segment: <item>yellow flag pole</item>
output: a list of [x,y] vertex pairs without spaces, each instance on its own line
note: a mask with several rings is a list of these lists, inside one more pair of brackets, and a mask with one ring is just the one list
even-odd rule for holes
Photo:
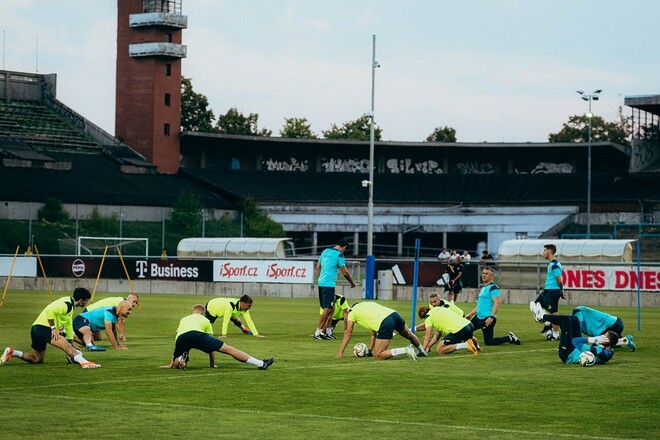
[[[123,267],[125,274],[131,290],[131,293],[135,294],[135,290],[126,266],[121,252],[119,247],[118,245],[116,249],[120,259],[121,263]],[[141,309],[139,303],[138,304],[138,308]]]
[[52,291],[48,280],[46,272],[45,272],[43,264],[36,244],[34,246],[35,252],[37,255],[38,261],[41,269],[49,294],[50,300],[53,301]]
[[15,253],[9,272],[6,282],[2,297],[0,301],[0,307],[2,307],[3,306],[6,295],[11,277],[15,263],[20,247],[21,246],[17,246]]
[[99,270],[94,287],[92,294],[92,296],[89,302],[89,303],[93,303],[94,297],[99,281],[106,256],[108,249],[108,245],[106,245],[104,251]]

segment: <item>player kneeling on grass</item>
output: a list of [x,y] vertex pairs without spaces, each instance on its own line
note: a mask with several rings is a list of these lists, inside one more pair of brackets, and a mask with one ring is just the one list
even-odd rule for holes
[[[83,311],[83,313],[101,308],[115,307],[119,305],[119,303],[125,300],[130,302],[130,303],[133,308],[139,305],[139,296],[135,293],[130,293],[125,299],[121,297],[113,297],[105,298],[88,305]],[[116,326],[117,331],[114,333],[118,334],[118,338],[123,342],[127,342],[127,336],[125,328],[125,320],[123,317],[119,317]],[[94,333],[93,337],[94,341],[99,341],[102,339],[100,331]]]
[[619,337],[616,333],[611,330],[602,335],[595,337],[582,337],[580,323],[579,319],[573,315],[552,315],[542,308],[541,304],[537,302],[530,306],[533,314],[536,321],[542,323],[546,321],[559,326],[560,332],[558,353],[561,360],[567,364],[578,364],[580,361],[580,355],[584,352],[591,352],[595,357],[595,364],[601,364],[608,362],[613,356],[613,352],[612,348],[617,345]]
[[430,308],[427,306],[421,306],[418,311],[418,316],[424,320],[425,332],[423,346],[424,350],[428,351],[440,338],[444,333],[444,338],[437,348],[437,354],[448,354],[463,349],[467,349],[476,356],[480,350],[477,339],[473,336],[474,326],[469,320],[456,314],[448,305]]
[[243,363],[249,363],[256,366],[261,370],[265,370],[274,362],[274,358],[262,360],[257,359],[237,349],[226,344],[213,336],[213,331],[211,322],[204,315],[206,311],[204,305],[198,304],[193,306],[191,315],[182,318],[177,329],[173,357],[169,365],[165,365],[160,368],[178,368],[182,370],[186,369],[188,361],[188,354],[192,348],[197,349],[209,354],[210,363],[210,367],[215,367],[215,352],[224,353]]
[[117,330],[116,326],[119,319],[125,319],[131,314],[132,306],[128,300],[123,300],[116,307],[100,308],[82,313],[75,317],[73,321],[73,329],[76,335],[75,340],[78,343],[85,346],[87,351],[105,351],[106,349],[102,347],[95,346],[93,342],[93,335],[104,329],[111,344],[114,348],[124,350],[128,348],[124,345],[120,345],[117,340]]
[[[406,354],[414,361],[420,356],[429,356],[422,347],[418,338],[410,330],[398,312],[374,302],[362,302],[355,304],[349,309],[346,324],[345,333],[337,357],[341,359],[346,348],[351,338],[354,325],[356,323],[372,331],[369,347],[369,353],[378,359],[386,359],[396,356]],[[392,349],[388,348],[395,329],[400,335],[412,343],[406,347]],[[419,353],[415,353],[415,346]]]
[[73,338],[72,318],[75,307],[84,307],[91,297],[91,293],[85,288],[75,288],[72,297],[62,297],[48,305],[40,314],[34,322],[31,329],[31,336],[33,353],[26,353],[7,346],[0,358],[0,365],[3,365],[13,357],[17,357],[26,362],[33,364],[40,364],[44,362],[47,344],[53,345],[66,353],[68,357],[72,359],[83,368],[97,368],[101,366],[85,359],[80,351],[75,348],[71,342]]

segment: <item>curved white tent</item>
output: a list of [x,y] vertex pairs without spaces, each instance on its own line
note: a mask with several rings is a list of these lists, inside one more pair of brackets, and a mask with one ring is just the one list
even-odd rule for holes
[[579,239],[525,239],[523,240],[506,240],[500,245],[498,253],[498,260],[502,262],[532,262],[543,261],[543,245],[548,244],[554,244],[557,248],[557,257],[562,263],[567,262],[633,262],[633,244],[636,240],[620,239],[599,239],[595,240]]
[[256,238],[215,237],[211,238],[186,238],[181,240],[177,247],[177,257],[209,257],[232,258],[283,258],[295,256],[293,246],[289,238]]

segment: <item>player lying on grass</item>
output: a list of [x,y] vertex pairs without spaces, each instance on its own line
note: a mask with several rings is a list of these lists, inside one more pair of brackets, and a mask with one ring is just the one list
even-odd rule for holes
[[575,364],[579,363],[580,355],[584,352],[588,351],[594,354],[595,358],[595,363],[600,364],[608,362],[613,357],[613,352],[612,348],[617,344],[619,338],[617,334],[611,330],[602,335],[595,337],[582,337],[580,323],[579,319],[573,315],[556,315],[550,314],[542,308],[541,303],[532,303],[530,307],[536,321],[540,323],[548,322],[559,326],[560,330],[558,354],[563,363],[570,364]]
[[[341,359],[346,347],[350,341],[355,322],[371,331],[371,338],[368,346],[370,354],[379,359],[386,359],[396,356],[406,354],[414,361],[420,356],[428,356],[417,337],[410,330],[398,312],[374,302],[363,302],[355,304],[349,309],[345,332],[337,357]],[[410,341],[411,345],[402,348],[388,349],[393,336],[394,329],[400,335]],[[419,351],[415,354],[414,346]]]
[[[133,308],[139,305],[139,296],[134,293],[130,293],[125,299],[121,297],[113,297],[105,298],[88,305],[83,311],[83,313],[101,308],[114,307],[118,306],[120,302],[126,300],[130,302]],[[123,342],[127,342],[127,336],[125,328],[125,319],[121,317],[117,320],[116,326],[118,338]],[[94,341],[98,341],[102,340],[101,331],[94,333]]]
[[0,358],[0,365],[3,365],[13,357],[17,357],[28,363],[35,364],[44,363],[47,344],[50,344],[65,352],[67,356],[71,358],[83,368],[97,368],[101,366],[84,358],[81,352],[72,345],[73,336],[72,319],[75,307],[84,307],[91,297],[91,293],[85,288],[76,288],[71,297],[62,297],[48,305],[39,315],[32,325],[31,334],[33,353],[28,353],[7,347]]
[[431,347],[444,335],[441,342],[437,348],[437,354],[448,354],[463,349],[467,349],[476,356],[480,350],[477,339],[473,336],[474,326],[469,320],[457,314],[451,309],[449,303],[445,306],[430,308],[427,306],[421,306],[418,311],[418,316],[424,320],[425,332],[423,346],[424,350],[429,352]]
[[200,304],[193,306],[191,314],[181,319],[176,333],[175,346],[171,362],[167,365],[161,366],[161,368],[178,368],[182,370],[186,370],[190,349],[197,349],[209,354],[210,366],[211,368],[215,367],[215,352],[219,352],[230,356],[240,362],[247,363],[254,365],[261,370],[265,370],[274,362],[274,358],[259,360],[237,349],[226,344],[213,336],[213,330],[210,321],[204,316],[205,312],[205,307]]
[[131,314],[132,306],[128,300],[123,300],[115,307],[99,308],[82,313],[75,317],[73,321],[73,329],[75,333],[75,341],[80,344],[86,347],[86,351],[105,351],[105,348],[94,345],[93,340],[93,335],[101,332],[104,328],[109,341],[114,348],[124,350],[128,347],[119,344],[116,337],[117,331],[116,327],[119,319],[125,319]]
[[[624,325],[623,320],[620,318],[595,309],[584,306],[578,306],[573,310],[572,314],[577,317],[580,323],[582,333],[588,336],[598,336],[604,334],[608,331],[613,331],[619,335],[623,335]],[[632,351],[636,351],[636,346],[632,334],[628,334],[624,337],[620,337],[616,346],[626,346]]]
[[[441,299],[437,292],[430,293],[428,308],[431,309],[435,307],[442,307],[446,306],[450,308],[453,312],[462,317],[466,316],[465,315],[464,311],[453,303]],[[421,331],[425,330],[424,321],[415,327],[415,331]]]

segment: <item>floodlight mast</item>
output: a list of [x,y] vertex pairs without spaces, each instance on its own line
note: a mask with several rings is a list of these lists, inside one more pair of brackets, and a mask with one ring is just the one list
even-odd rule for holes
[[591,235],[591,204],[592,182],[592,120],[593,116],[592,109],[592,101],[596,101],[599,100],[599,95],[602,91],[602,89],[598,89],[589,94],[587,94],[581,90],[576,91],[584,101],[588,102],[588,112],[586,115],[589,121],[588,132],[588,150],[587,173],[587,239],[589,239]]
[[[371,91],[370,126],[369,163],[369,180],[367,184],[369,197],[368,202],[367,241],[367,250],[365,276],[366,281],[365,290],[365,299],[374,299],[375,259],[373,252],[373,237],[374,185],[374,145],[375,139],[374,116],[375,86],[375,69],[380,66],[375,59],[376,43],[376,35],[372,35],[372,76]],[[364,187],[364,180],[362,183]]]

